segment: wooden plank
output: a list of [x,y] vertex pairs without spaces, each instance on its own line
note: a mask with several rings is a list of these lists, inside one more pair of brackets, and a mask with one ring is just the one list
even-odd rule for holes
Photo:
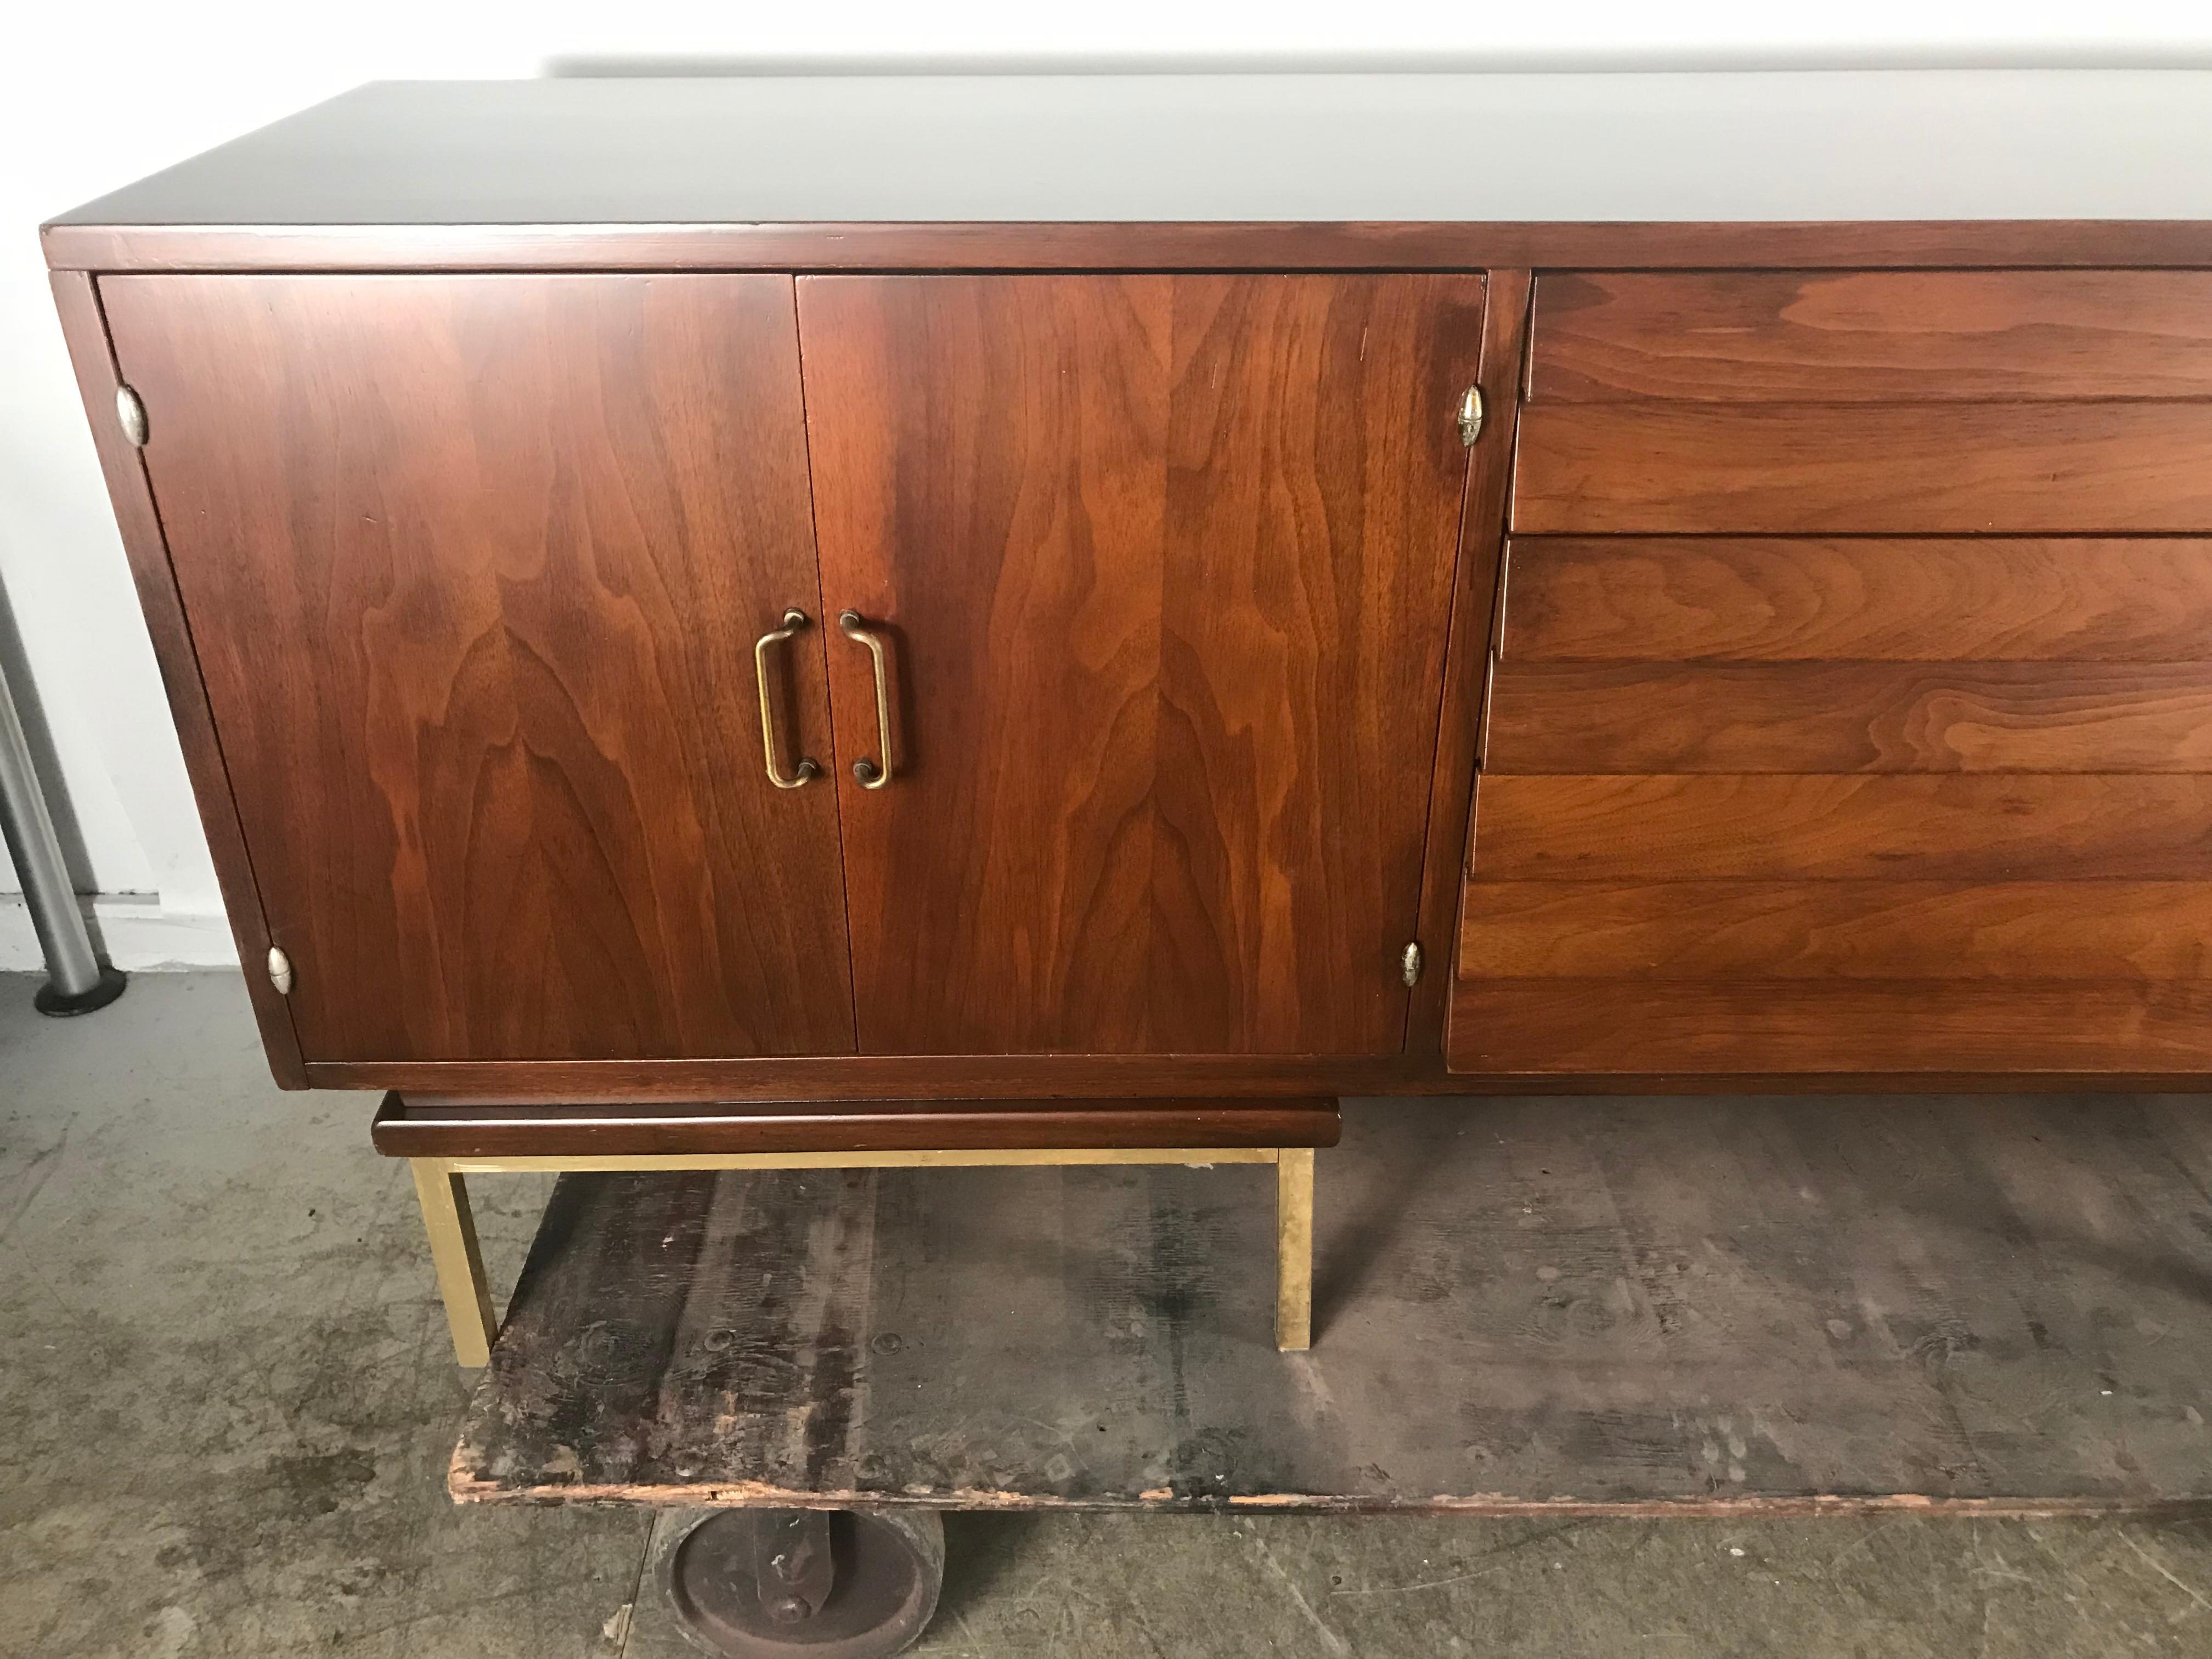
[[2202,532],[2212,529],[2212,402],[2089,404],[1990,403],[1863,407],[1847,404],[1531,404],[1522,416],[1511,528],[1517,533],[2058,533]]
[[[793,604],[818,617],[793,294],[787,277],[550,276],[111,277],[101,285],[121,366],[147,404],[145,454],[270,929],[297,970],[288,1007],[311,1060],[599,1059],[851,1051],[853,1036],[835,792],[775,789],[765,776],[750,644]],[[791,744],[827,754],[828,714],[818,627],[787,647]]]
[[1529,393],[1532,401],[1606,403],[1646,400],[1876,402],[2190,398],[2212,397],[2212,271],[1874,271],[1817,272],[1566,273],[1543,276],[1537,287],[1531,342]]
[[1492,773],[2199,773],[2212,771],[2212,663],[2127,664],[2002,663],[1568,664],[1505,662],[1495,672],[1486,766]]
[[2202,658],[2212,636],[2212,540],[2189,538],[2086,539],[1518,538],[1510,547],[1510,604],[1503,644],[1505,660],[2038,660],[2173,662]]
[[1669,978],[1979,978],[2021,983],[2040,979],[2148,981],[2212,978],[2212,883],[2129,881],[1960,882],[1875,881],[1475,882],[1468,886],[1455,970],[1459,980],[1655,975]]
[[556,1192],[451,1465],[455,1495],[469,1500],[1447,1510],[1475,1513],[1801,1513],[1881,1506],[2047,1513],[2199,1504],[2212,1497],[2212,1345],[2202,1312],[2212,1245],[2198,1223],[2212,1167],[2212,1119],[2201,1098],[1668,1101],[1394,1103],[1354,1115],[1343,1147],[1320,1160],[1312,1352],[1275,1352],[1268,1172],[1170,1169],[570,1178]]
[[2177,775],[1892,775],[1485,776],[1480,787],[1473,868],[1480,880],[1675,881],[1725,877],[1957,880],[2212,880],[2212,777]]
[[1268,1147],[1333,1145],[1339,1129],[1334,1100],[1314,1097],[1249,1101],[1184,1098],[1066,1101],[854,1101],[825,1104],[612,1102],[598,1104],[510,1104],[396,1093],[386,1096],[372,1124],[372,1143],[386,1156],[665,1155],[678,1153],[775,1153],[961,1148]]
[[1455,987],[1448,1060],[1454,1068],[1480,1072],[1582,1073],[1663,1069],[1675,1073],[1932,1071],[2183,1071],[2212,1076],[2212,980],[2151,982],[1961,980],[1937,976],[1902,981],[1617,978],[1461,981]]
[[861,612],[894,641],[902,752],[889,787],[864,790],[847,766],[878,748],[869,659],[845,647],[832,659],[856,997],[863,1051],[1382,1054],[1403,1048],[1408,996],[1394,965],[1417,925],[1429,794],[1405,787],[1407,757],[1434,756],[1467,458],[1450,412],[1477,368],[1484,285],[1476,276],[808,277],[799,293],[827,608]]

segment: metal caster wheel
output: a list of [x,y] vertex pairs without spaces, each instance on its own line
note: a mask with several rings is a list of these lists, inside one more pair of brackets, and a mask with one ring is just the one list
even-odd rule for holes
[[730,1659],[889,1659],[916,1640],[935,1611],[945,1574],[942,1520],[934,1510],[881,1511],[729,1510],[712,1513],[684,1533],[665,1552],[659,1565],[659,1582],[685,1634],[708,1652]]

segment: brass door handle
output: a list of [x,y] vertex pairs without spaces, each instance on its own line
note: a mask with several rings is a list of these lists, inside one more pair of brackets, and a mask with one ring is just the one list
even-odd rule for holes
[[887,655],[883,640],[855,611],[842,611],[838,620],[841,632],[868,650],[872,660],[880,765],[864,757],[855,761],[852,771],[862,787],[872,790],[882,788],[890,781],[893,770]]
[[784,611],[781,625],[759,637],[755,648],[765,767],[768,778],[776,788],[787,790],[799,787],[819,775],[821,769],[812,758],[802,756],[798,759],[793,775],[785,775],[780,769],[768,656],[771,647],[788,641],[810,624],[808,617],[801,611],[792,607]]

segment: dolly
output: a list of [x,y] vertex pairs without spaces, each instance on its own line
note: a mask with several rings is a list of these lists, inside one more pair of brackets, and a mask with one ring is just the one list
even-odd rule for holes
[[2200,1099],[1937,1099],[1372,1103],[1352,1113],[1318,1185],[1317,1324],[1311,1352],[1277,1352],[1266,1312],[1265,1211],[1239,1172],[1126,1162],[1089,1167],[731,1170],[568,1175],[556,1187],[463,1427],[448,1480],[458,1501],[658,1505],[652,1568],[665,1602],[638,1607],[723,1656],[895,1654],[926,1624],[946,1565],[939,1511],[1068,1510],[1765,1516],[1886,1510],[2049,1516],[2212,1509],[2212,1391],[2203,1298],[2212,1280],[2212,1237],[2196,1224],[2212,1173],[2212,1118]]

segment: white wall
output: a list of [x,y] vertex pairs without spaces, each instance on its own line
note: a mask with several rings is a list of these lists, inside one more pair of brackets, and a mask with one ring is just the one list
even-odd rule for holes
[[[1566,9],[1518,0],[1243,4],[1152,0],[1081,9],[1022,3],[849,0],[838,6],[617,3],[568,0],[471,8],[464,0],[392,0],[362,8],[208,0],[191,7],[118,0],[100,7],[21,0],[0,35],[0,580],[21,647],[0,616],[0,651],[47,768],[82,885],[103,895],[97,909],[110,951],[125,968],[231,959],[211,870],[53,314],[34,232],[41,218],[366,79],[531,76],[554,68],[701,60],[728,69],[853,60],[884,68],[916,60],[1105,66],[1223,59],[1263,66],[1591,67],[1636,64],[2212,64],[2212,7],[2203,0],[1872,0],[1819,8],[1725,0],[1588,0]],[[0,896],[0,968],[35,964],[35,947],[21,907]]]

